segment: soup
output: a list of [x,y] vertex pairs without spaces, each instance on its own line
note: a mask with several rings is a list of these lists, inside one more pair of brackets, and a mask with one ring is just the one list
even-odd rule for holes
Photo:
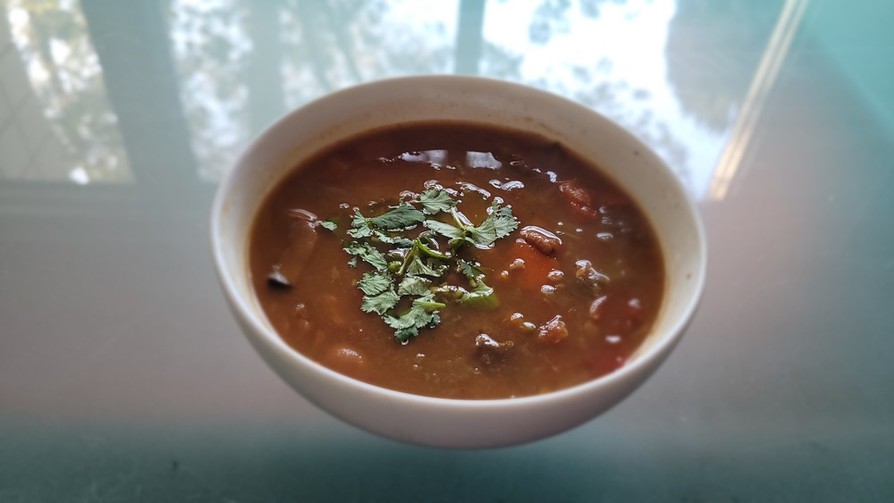
[[647,219],[628,196],[592,166],[559,143],[528,133],[469,123],[435,122],[407,124],[374,130],[330,146],[296,168],[268,195],[255,220],[249,245],[251,278],[259,301],[271,324],[290,347],[333,370],[378,386],[420,395],[465,399],[509,398],[550,392],[598,378],[621,367],[647,336],[660,307],[665,282],[661,249]]

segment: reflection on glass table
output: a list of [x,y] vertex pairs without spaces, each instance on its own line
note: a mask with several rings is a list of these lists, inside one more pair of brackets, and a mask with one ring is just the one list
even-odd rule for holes
[[[16,162],[5,163],[1,175],[7,179],[66,180],[75,183],[127,183],[144,178],[197,176],[199,180],[215,182],[250,138],[284,112],[334,90],[366,81],[409,74],[461,72],[529,84],[577,100],[628,127],[663,156],[697,199],[720,192],[737,154],[722,151],[731,135],[747,143],[748,131],[784,57],[806,2],[688,2],[633,0],[628,2],[478,1],[424,3],[367,1],[305,2],[278,0],[263,2],[174,0],[164,9],[152,4],[133,10],[88,0],[82,3],[10,0],[5,15],[14,45],[4,54],[25,93],[14,97],[19,119],[35,123],[42,134],[27,144]],[[153,157],[162,148],[171,159],[162,168]],[[720,156],[732,157],[715,176],[714,165]]]

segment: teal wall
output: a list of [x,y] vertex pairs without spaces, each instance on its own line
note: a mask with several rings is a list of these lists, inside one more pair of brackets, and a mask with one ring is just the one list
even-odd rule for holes
[[890,138],[894,136],[894,25],[894,0],[812,0],[804,20],[805,34],[816,37],[823,49],[853,84],[861,97],[884,125]]

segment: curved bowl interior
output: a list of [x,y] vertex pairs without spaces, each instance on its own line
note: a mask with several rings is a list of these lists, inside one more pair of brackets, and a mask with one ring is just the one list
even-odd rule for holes
[[[695,207],[669,169],[647,147],[617,125],[583,106],[541,91],[503,82],[467,77],[437,76],[404,78],[372,83],[331,94],[288,114],[259,135],[220,186],[212,213],[212,243],[218,274],[231,307],[247,337],[265,360],[298,392],[337,417],[375,433],[410,442],[447,447],[485,447],[520,443],[558,433],[595,417],[628,395],[656,369],[678,340],[695,309],[704,284],[706,253],[703,232]],[[247,265],[248,237],[257,208],[282,177],[303,160],[329,144],[378,126],[436,119],[478,122],[535,132],[560,141],[596,165],[631,194],[651,220],[664,253],[666,273],[665,299],[651,335],[623,368],[608,376],[568,389],[537,396],[502,400],[452,400],[417,396],[375,387],[338,374],[295,352],[282,341],[267,321],[252,289]],[[405,418],[397,425],[393,417]]]

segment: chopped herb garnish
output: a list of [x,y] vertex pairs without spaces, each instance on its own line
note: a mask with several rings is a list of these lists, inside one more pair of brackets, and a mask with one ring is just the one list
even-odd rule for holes
[[470,291],[462,287],[454,285],[445,285],[434,290],[434,293],[443,294],[451,298],[455,301],[461,304],[465,304],[481,308],[492,309],[499,306],[499,300],[493,289],[481,281],[478,281],[474,288]]
[[410,261],[408,266],[405,270],[407,275],[418,276],[428,276],[436,278],[440,277],[446,268],[446,265],[438,264],[433,259],[422,259],[418,256],[414,256]]
[[406,276],[401,282],[398,288],[398,294],[402,296],[407,295],[424,296],[430,293],[431,280],[415,276]]
[[472,227],[467,229],[468,235],[475,246],[481,246],[486,247],[491,246],[496,240],[508,235],[518,227],[518,222],[512,214],[510,208],[494,202],[488,210],[489,214],[487,218],[477,227]]
[[336,230],[338,226],[336,221],[337,220],[333,218],[331,219],[327,219],[320,222],[320,226],[330,231],[334,231]]
[[384,255],[370,244],[366,242],[358,242],[356,241],[349,244],[344,249],[346,252],[362,260],[375,268],[376,270],[383,271],[387,270],[388,265]]
[[458,204],[445,190],[439,189],[432,189],[426,191],[421,194],[419,200],[423,208],[423,212],[429,215],[433,215],[442,212],[447,212]]
[[424,213],[418,210],[407,203],[402,203],[379,216],[369,219],[368,223],[374,227],[384,230],[401,230],[416,225],[420,224],[426,220]]
[[377,295],[371,296],[364,296],[361,307],[364,312],[374,312],[380,315],[382,315],[392,308],[399,302],[400,298],[391,288]]
[[423,224],[437,234],[450,239],[449,243],[452,248],[457,249],[468,243],[478,247],[487,248],[493,245],[495,241],[508,235],[518,227],[518,221],[512,214],[510,207],[494,202],[488,209],[488,216],[480,225],[476,226],[470,223],[467,217],[454,209],[449,210],[454,220],[454,225],[435,220],[428,220]]
[[368,237],[373,235],[373,230],[369,223],[367,218],[365,218],[359,210],[356,209],[352,219],[351,228],[348,232],[349,236],[358,239]]
[[[354,268],[360,259],[375,269],[365,273],[356,286],[363,294],[361,309],[365,312],[378,314],[394,332],[396,339],[404,345],[426,328],[433,328],[440,323],[439,311],[451,302],[487,309],[494,309],[499,303],[493,289],[484,283],[484,273],[478,263],[458,257],[459,250],[467,245],[484,248],[492,246],[496,240],[508,235],[519,226],[509,207],[495,200],[488,209],[488,215],[479,225],[475,225],[457,209],[458,202],[444,189],[429,189],[411,200],[403,200],[380,215],[368,217],[355,208],[344,249],[352,257],[348,264]],[[450,271],[456,271],[466,278],[469,288],[445,283]],[[323,220],[320,225],[332,231],[338,228],[335,219]],[[435,218],[453,220],[447,223]]]
[[435,220],[428,220],[423,224],[428,228],[440,235],[448,238],[452,240],[455,239],[461,239],[463,235],[463,229],[457,227],[446,223]]
[[465,276],[472,285],[476,284],[484,276],[484,272],[480,269],[479,264],[468,261],[460,258],[457,262],[457,271]]
[[357,287],[367,295],[377,295],[384,292],[392,287],[392,277],[387,273],[379,273],[369,272],[364,274],[362,279],[358,282]]
[[432,328],[441,322],[438,314],[438,310],[446,307],[446,304],[435,301],[433,295],[429,294],[413,301],[410,309],[402,314],[398,317],[388,315],[384,316],[385,322],[391,327],[395,329],[395,337],[403,344],[407,343],[409,339],[418,335],[420,329],[430,327]]

